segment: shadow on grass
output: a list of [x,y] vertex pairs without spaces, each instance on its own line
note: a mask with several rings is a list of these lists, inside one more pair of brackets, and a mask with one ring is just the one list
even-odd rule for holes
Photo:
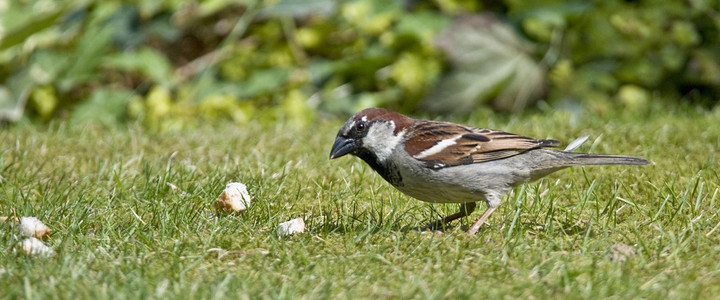
[[[447,224],[441,228],[427,229],[423,226],[409,225],[402,225],[401,219],[390,222],[384,223],[372,223],[360,220],[352,223],[324,223],[314,227],[313,231],[332,233],[344,235],[347,234],[361,234],[365,235],[386,232],[397,232],[402,233],[417,232],[440,233],[447,233],[466,232],[471,226],[466,222],[462,222]],[[516,234],[521,234],[528,233],[537,235],[540,234],[561,234],[567,236],[586,235],[593,236],[598,232],[591,226],[587,223],[556,222],[551,225],[547,223],[531,222],[522,222],[517,230]],[[484,224],[480,231],[486,230],[490,227],[503,231],[507,231],[509,226],[502,224]]]

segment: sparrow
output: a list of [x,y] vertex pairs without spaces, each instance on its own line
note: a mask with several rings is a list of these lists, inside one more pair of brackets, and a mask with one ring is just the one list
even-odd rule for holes
[[577,139],[562,150],[549,149],[558,145],[559,141],[547,139],[536,139],[498,130],[476,128],[448,122],[427,120],[417,120],[393,111],[380,108],[368,108],[355,114],[339,129],[329,156],[330,160],[350,154],[360,158],[395,188],[408,196],[430,203],[460,203],[460,211],[426,225],[423,229],[437,229],[457,219],[468,216],[475,210],[477,202],[484,201],[487,208],[468,230],[467,234],[475,234],[502,202],[502,197],[518,185],[535,180],[567,167],[586,165],[647,165],[647,160],[629,156],[577,153],[571,152],[588,138]]

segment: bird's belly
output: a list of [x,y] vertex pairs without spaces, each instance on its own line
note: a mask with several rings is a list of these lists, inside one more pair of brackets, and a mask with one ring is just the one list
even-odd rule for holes
[[422,201],[436,203],[464,203],[482,201],[486,200],[481,192],[473,192],[461,186],[438,182],[429,182],[425,180],[415,180],[412,178],[404,177],[403,180],[402,185],[396,186],[397,189],[407,195]]
[[509,168],[502,164],[492,162],[488,163],[456,166],[434,170],[411,164],[404,164],[398,169],[402,183],[394,185],[400,191],[410,196],[426,202],[443,203],[463,203],[485,201],[485,194],[501,195],[510,191],[512,187],[524,181],[528,175],[518,174],[520,170]]

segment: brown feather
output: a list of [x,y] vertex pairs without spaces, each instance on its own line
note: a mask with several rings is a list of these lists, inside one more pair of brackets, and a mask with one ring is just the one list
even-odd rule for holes
[[[431,121],[416,121],[413,125],[410,137],[405,144],[405,149],[409,154],[426,163],[429,167],[437,168],[490,161],[510,157],[532,149],[553,146],[560,142],[552,140],[539,140],[497,130],[475,128],[447,122]],[[446,147],[438,146],[442,141],[454,139],[454,144],[448,141]],[[439,147],[433,150],[435,146]]]

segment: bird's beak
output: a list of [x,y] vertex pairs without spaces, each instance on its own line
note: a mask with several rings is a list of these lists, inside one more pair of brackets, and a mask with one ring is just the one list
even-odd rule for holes
[[338,135],[332,147],[329,158],[330,159],[341,157],[351,152],[356,149],[356,144],[354,140],[349,138],[345,138]]

